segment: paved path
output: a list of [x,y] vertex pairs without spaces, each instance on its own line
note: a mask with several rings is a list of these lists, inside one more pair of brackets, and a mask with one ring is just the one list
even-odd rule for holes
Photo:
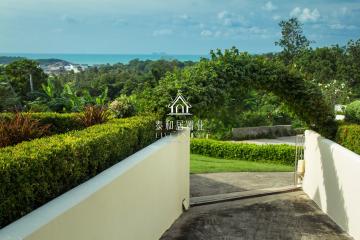
[[214,204],[194,207],[182,215],[161,238],[161,240],[268,240],[281,239],[294,240],[346,240],[351,238],[345,233],[305,195],[301,190],[297,192],[288,193],[248,199]]
[[282,144],[295,145],[295,140],[296,136],[287,136],[285,137],[281,137],[274,139],[255,139],[249,140],[235,141],[233,142],[246,143],[263,144]]
[[192,174],[190,177],[190,187],[191,197],[194,197],[211,195],[227,193],[243,191],[253,190],[265,188],[280,187],[286,186],[294,184],[294,177],[293,173],[289,172],[236,172],[234,173],[220,173],[198,174]]

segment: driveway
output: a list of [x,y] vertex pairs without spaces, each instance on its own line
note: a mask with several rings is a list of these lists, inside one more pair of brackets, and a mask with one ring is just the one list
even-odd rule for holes
[[237,192],[254,190],[266,188],[282,187],[292,185],[294,184],[294,174],[291,172],[236,172],[232,173],[220,173],[198,174],[190,174],[190,187],[191,197],[195,197]]
[[352,239],[343,231],[325,214],[301,191],[286,193],[273,195],[206,205],[191,208],[181,216],[161,238],[161,240],[267,240],[281,239],[296,240],[341,240]]

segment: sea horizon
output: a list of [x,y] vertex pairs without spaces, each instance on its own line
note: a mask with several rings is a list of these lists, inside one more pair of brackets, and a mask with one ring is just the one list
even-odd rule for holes
[[38,59],[58,59],[67,61],[71,63],[78,64],[96,65],[99,64],[112,64],[121,63],[126,64],[135,59],[144,60],[159,60],[163,59],[168,60],[189,61],[198,61],[204,57],[208,59],[209,55],[195,54],[173,54],[163,53],[141,54],[104,54],[98,53],[92,54],[80,53],[0,53],[0,56],[11,57],[22,57],[35,60]]

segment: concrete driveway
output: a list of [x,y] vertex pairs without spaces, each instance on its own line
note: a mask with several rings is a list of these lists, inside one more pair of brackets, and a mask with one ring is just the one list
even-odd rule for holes
[[301,191],[253,198],[193,207],[182,215],[161,238],[161,240],[268,240],[280,239],[297,240],[341,240],[352,239],[343,231],[325,214]]
[[219,173],[197,174],[191,174],[190,179],[190,187],[191,197],[195,197],[237,192],[254,190],[258,189],[280,187],[292,185],[294,184],[294,174],[291,172],[236,172],[232,173]]

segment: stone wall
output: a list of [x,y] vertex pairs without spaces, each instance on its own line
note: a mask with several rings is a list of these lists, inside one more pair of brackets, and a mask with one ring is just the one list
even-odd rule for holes
[[291,125],[277,125],[273,126],[265,126],[253,127],[233,128],[232,131],[232,136],[234,140],[244,140],[248,139],[265,138],[274,138],[278,137],[295,135],[295,131],[292,129]]

